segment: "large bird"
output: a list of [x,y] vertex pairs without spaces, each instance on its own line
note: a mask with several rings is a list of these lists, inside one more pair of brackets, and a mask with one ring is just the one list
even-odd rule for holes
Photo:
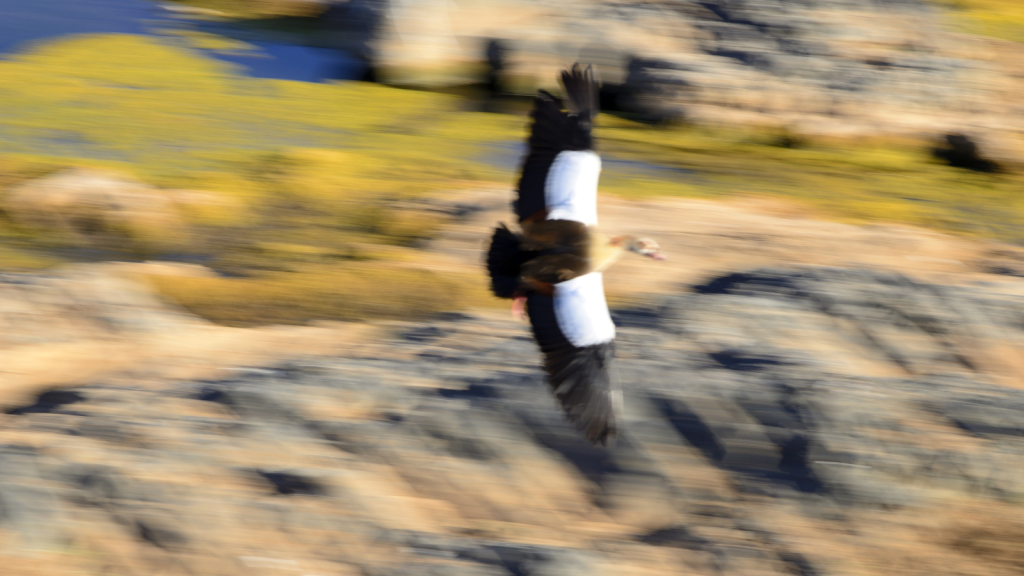
[[522,230],[518,234],[502,224],[494,231],[487,259],[493,292],[499,297],[513,299],[513,315],[522,318],[525,308],[542,354],[550,386],[568,418],[590,441],[603,446],[617,435],[622,402],[613,364],[615,332],[605,298],[602,274],[625,250],[662,260],[659,246],[650,239],[627,236],[605,237],[596,231],[597,215],[596,199],[601,160],[594,150],[592,130],[598,111],[598,86],[590,66],[583,70],[577,63],[560,77],[566,96],[566,112],[558,99],[543,90],[535,97],[528,151],[522,165],[517,200],[512,204]]

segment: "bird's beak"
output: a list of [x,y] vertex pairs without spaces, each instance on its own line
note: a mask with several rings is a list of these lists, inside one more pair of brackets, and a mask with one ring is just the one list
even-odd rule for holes
[[666,260],[666,256],[659,252],[649,255],[655,260]]

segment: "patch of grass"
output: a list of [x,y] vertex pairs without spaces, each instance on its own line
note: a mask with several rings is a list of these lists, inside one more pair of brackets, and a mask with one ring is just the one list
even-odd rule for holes
[[956,233],[995,238],[1012,242],[1024,242],[1024,233],[1019,226],[1024,220],[1024,177],[1017,173],[985,174],[945,166],[930,157],[927,143],[911,141],[866,141],[816,140],[808,137],[800,147],[776,146],[773,133],[755,130],[686,128],[660,129],[642,127],[617,118],[602,119],[600,135],[603,150],[619,156],[690,171],[672,179],[648,175],[642,178],[613,174],[602,176],[602,189],[628,197],[664,195],[723,197],[739,194],[771,195],[789,198],[824,211],[834,219],[855,222],[882,221],[908,223]]
[[[0,114],[0,128],[7,137],[0,144],[0,196],[3,188],[69,165],[87,165],[124,171],[158,187],[207,191],[231,201],[190,204],[181,208],[193,230],[191,245],[178,251],[229,265],[234,273],[268,268],[283,269],[303,260],[294,253],[275,252],[267,259],[251,247],[263,241],[302,244],[346,257],[353,243],[408,245],[431,236],[444,219],[417,209],[414,201],[436,191],[478,180],[506,179],[507,174],[472,159],[485,139],[520,137],[521,119],[482,114],[460,114],[456,97],[356,83],[324,85],[244,78],[230,66],[206,58],[176,44],[134,35],[66,37],[0,63],[0,91],[6,106]],[[13,259],[6,266],[21,268]]]
[[464,277],[396,266],[386,262],[366,262],[324,267],[308,267],[286,273],[269,273],[250,278],[186,278],[154,275],[149,278],[164,295],[196,314],[222,324],[237,326],[247,326],[272,323],[292,324],[323,320],[363,320],[369,318],[383,318],[411,320],[424,318],[434,313],[484,305],[491,302],[479,277]]
[[[240,278],[188,279],[165,277],[157,282],[163,293],[209,319],[240,324],[368,317],[405,317],[490,301],[479,277],[467,279],[409,268],[417,243],[433,235],[445,219],[427,208],[425,201],[480,182],[516,183],[517,169],[489,164],[485,151],[526,137],[526,117],[465,111],[455,96],[359,83],[314,84],[245,78],[229,65],[213,61],[175,43],[130,35],[66,37],[0,63],[0,132],[0,200],[5,188],[71,164],[119,169],[161,188],[205,191],[226,201],[183,205],[181,209],[189,229],[187,245],[176,250]],[[793,199],[840,220],[904,222],[1024,243],[1024,178],[1015,173],[978,174],[934,162],[924,142],[820,140],[777,131],[675,127],[655,128],[605,114],[598,122],[597,138],[606,160],[601,190],[633,199],[656,196],[726,197],[767,195]],[[32,268],[71,259],[65,252],[46,252],[46,240],[13,230],[0,217],[0,268]]]
[[479,145],[481,136],[491,139],[501,134],[518,137],[521,121],[484,114],[457,115],[458,100],[450,96],[392,89],[363,83],[316,84],[245,78],[231,65],[215,61],[171,43],[130,35],[66,37],[0,63],[0,94],[5,104],[0,125],[6,136],[0,144],[0,153],[18,153],[46,157],[86,158],[133,170],[147,180],[161,181],[200,171],[239,172],[238,164],[284,148],[342,149],[364,154],[359,160],[384,174],[427,185],[449,177],[468,179],[478,176],[479,166],[463,159]]
[[1016,0],[930,0],[934,4],[948,11],[948,20],[954,28],[964,32],[1019,42],[1024,40],[1024,4]]
[[53,257],[41,252],[9,245],[4,237],[0,236],[0,269],[7,270],[29,271],[34,270],[44,270],[63,263],[61,259]]
[[173,3],[200,9],[206,11],[212,11],[235,17],[248,18],[269,18],[287,16],[299,17],[316,15],[324,10],[323,4],[315,1],[290,0],[169,0]]

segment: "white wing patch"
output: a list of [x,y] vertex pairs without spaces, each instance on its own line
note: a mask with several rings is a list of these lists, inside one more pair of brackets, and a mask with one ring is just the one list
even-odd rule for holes
[[569,341],[576,347],[584,347],[609,342],[615,338],[615,327],[610,317],[603,288],[603,278],[601,273],[590,273],[571,280],[559,283],[554,286],[554,309],[558,326]]
[[594,227],[597,223],[597,189],[601,166],[600,157],[592,151],[562,151],[556,157],[548,173],[545,184],[545,201],[548,211],[547,220],[559,219],[576,221]]

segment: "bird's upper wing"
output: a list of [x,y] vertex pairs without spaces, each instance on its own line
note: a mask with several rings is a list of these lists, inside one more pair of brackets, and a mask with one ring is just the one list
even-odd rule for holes
[[562,219],[578,221],[590,225],[596,224],[596,189],[601,166],[600,159],[594,151],[592,132],[593,122],[598,112],[597,85],[591,68],[581,69],[577,63],[571,70],[563,72],[561,80],[567,94],[568,112],[562,111],[562,103],[544,90],[536,97],[531,115],[533,122],[528,142],[529,149],[522,166],[515,210],[520,221],[546,210],[546,219]]
[[603,445],[617,434],[622,401],[613,364],[615,329],[610,317],[604,295],[601,273],[592,273],[555,285],[553,296],[533,292],[528,295],[528,312],[535,337],[545,357],[544,367],[554,394],[570,422],[583,432],[590,441]]

